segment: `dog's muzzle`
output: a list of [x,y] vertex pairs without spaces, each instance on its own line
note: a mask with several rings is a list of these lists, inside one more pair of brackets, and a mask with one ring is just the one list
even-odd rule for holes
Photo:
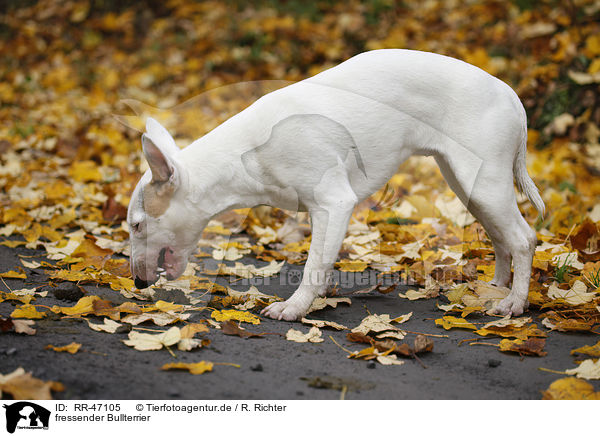
[[149,285],[149,283],[137,277],[136,277],[134,281],[136,288],[141,289],[147,288]]

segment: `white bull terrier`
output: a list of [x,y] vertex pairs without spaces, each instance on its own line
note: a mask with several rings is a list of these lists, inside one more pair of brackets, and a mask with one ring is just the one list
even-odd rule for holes
[[159,123],[149,117],[142,140],[143,150],[150,167],[134,190],[127,215],[131,234],[131,267],[136,286],[141,289],[157,281],[160,272],[171,281],[182,274],[208,220],[224,211],[264,204],[295,211],[308,211],[311,217],[312,241],[300,286],[287,301],[270,304],[262,313],[275,319],[296,320],[306,314],[314,299],[324,294],[355,205],[380,189],[410,155],[433,155],[450,187],[484,227],[494,245],[496,264],[492,285],[507,286],[511,275],[511,259],[515,268],[511,293],[495,307],[495,313],[519,315],[526,309],[532,259],[537,241],[536,232],[528,225],[518,209],[513,181],[543,216],[545,206],[526,168],[526,113],[517,95],[508,85],[476,67],[450,57],[418,51],[391,49],[366,52],[315,76],[270,93],[180,151],[171,136]]

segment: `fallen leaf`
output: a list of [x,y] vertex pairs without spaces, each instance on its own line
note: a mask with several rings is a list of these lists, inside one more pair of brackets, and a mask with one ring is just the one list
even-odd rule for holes
[[218,260],[234,261],[242,258],[246,254],[250,253],[251,251],[248,247],[244,247],[240,244],[235,242],[222,243],[223,246],[214,246],[214,251],[213,249],[212,254],[213,259]]
[[462,318],[458,318],[453,316],[444,316],[440,319],[436,319],[435,324],[442,327],[447,330],[454,328],[461,328],[466,329],[477,330],[476,326],[468,321]]
[[368,264],[365,262],[358,260],[354,260],[344,259],[335,263],[335,267],[339,270],[343,272],[362,272],[367,268]]
[[465,293],[460,300],[467,306],[472,307],[483,307],[487,310],[491,309],[499,302],[506,297],[510,293],[510,289],[506,287],[498,287],[480,280],[478,280],[468,284],[468,288],[472,291],[469,293]]
[[259,338],[265,335],[264,333],[260,334],[251,333],[244,329],[240,328],[238,324],[231,320],[226,320],[228,321],[221,322],[220,326],[223,333],[227,335],[239,336],[246,339],[249,338]]
[[391,354],[389,355],[377,355],[376,360],[380,363],[384,365],[400,365],[404,364],[404,361],[400,360],[398,360],[396,355]]
[[552,316],[551,312],[545,313],[546,317],[542,321],[542,325],[543,325],[551,330],[562,331],[564,332],[569,331],[590,331],[593,327],[595,325],[595,321],[591,320],[578,319],[574,318],[565,318],[558,316],[560,315]]
[[191,338],[197,333],[204,333],[209,332],[209,328],[205,324],[199,323],[190,323],[181,328],[181,338]]
[[565,373],[569,375],[574,375],[579,378],[582,378],[588,380],[593,379],[595,380],[600,379],[600,359],[587,359],[581,362],[579,366],[575,368],[566,370]]
[[31,372],[25,372],[24,368],[19,367],[11,373],[4,375],[0,374],[0,393],[5,393],[11,395],[14,400],[52,400],[51,390],[59,392],[64,391],[64,387],[61,382],[49,381],[43,381],[37,378],[33,377]]
[[181,340],[181,333],[179,328],[175,327],[171,327],[170,329],[162,333],[154,334],[141,333],[136,331],[131,331],[128,336],[129,340],[122,340],[127,345],[133,347],[137,350],[142,351],[155,350],[159,350],[165,346],[171,346],[177,343]]
[[409,317],[404,320],[408,319],[412,313],[394,319],[390,319],[390,316],[387,314],[380,315],[372,314],[363,319],[359,325],[351,330],[351,332],[356,333],[360,333],[367,334],[371,332],[379,333],[387,330],[398,331],[404,333],[399,328],[391,324],[393,322],[404,322],[403,317]]
[[434,204],[443,216],[447,218],[459,227],[464,227],[473,223],[475,219],[468,211],[461,201],[455,196],[450,199],[438,196]]
[[251,323],[252,324],[260,324],[260,318],[252,313],[244,311],[233,310],[229,309],[230,310],[216,310],[211,313],[211,317],[217,321],[220,322],[229,320],[233,320]]
[[204,333],[209,331],[208,327],[204,324],[200,323],[190,323],[185,326],[180,330],[180,334],[181,338],[177,345],[178,349],[184,351],[189,351],[195,348],[200,347],[206,346],[210,344],[210,340],[206,339],[198,340],[200,339],[194,339],[195,333]]
[[158,313],[152,313],[132,314],[121,318],[121,322],[136,325],[147,321],[151,321],[155,324],[160,326],[164,326],[178,322],[186,320],[192,315],[190,314],[162,312],[156,312]]
[[168,313],[180,311],[184,309],[183,305],[179,304],[175,304],[171,302],[167,302],[162,300],[157,300],[153,306],[148,307],[144,309],[144,311],[157,310]]
[[213,363],[206,361],[201,361],[196,363],[188,363],[180,362],[170,363],[164,364],[161,368],[161,370],[186,370],[193,374],[202,374],[206,372],[211,372],[213,368]]
[[86,319],[88,325],[92,330],[105,332],[110,333],[115,333],[118,328],[122,326],[122,324],[107,318],[103,318],[103,324],[96,324],[91,322],[90,320]]
[[385,295],[395,290],[396,289],[396,285],[394,284],[390,285],[386,285],[381,282],[377,283],[377,284],[367,288],[354,291],[351,293],[354,295],[368,294],[372,292],[373,290]]
[[587,292],[587,287],[581,280],[576,280],[571,288],[566,290],[559,288],[557,283],[553,283],[548,289],[548,297],[554,300],[559,299],[570,305],[578,305],[587,303],[593,300],[598,294],[594,292]]
[[251,286],[247,292],[240,292],[226,287],[227,294],[236,301],[241,301],[244,303],[236,304],[234,307],[239,310],[249,310],[257,307],[266,307],[272,303],[277,301],[281,301],[281,298],[260,292],[255,286]]
[[315,343],[323,342],[325,340],[321,337],[322,333],[317,327],[312,327],[308,333],[304,334],[301,332],[292,328],[286,333],[286,340],[302,343],[310,342]]
[[433,341],[429,338],[423,335],[416,335],[413,348],[406,343],[398,344],[390,340],[378,341],[362,333],[355,333],[351,332],[347,334],[347,339],[353,342],[367,343],[370,344],[380,352],[385,352],[387,351],[407,357],[414,357],[415,354],[429,352],[433,350]]
[[517,339],[513,340],[505,339],[501,339],[499,350],[505,352],[514,352],[520,355],[537,356],[543,356],[547,355],[547,352],[543,351],[545,344],[545,339],[541,338],[530,338],[526,340]]
[[2,273],[0,273],[0,277],[4,278],[21,279],[26,279],[27,277],[26,273],[24,272],[22,268],[18,267],[19,271],[19,272],[12,270]]
[[39,312],[36,307],[30,304],[25,304],[21,306],[14,309],[10,316],[13,318],[42,319],[47,315],[46,312]]
[[592,357],[600,357],[600,341],[598,341],[595,345],[589,346],[585,346],[577,348],[571,351],[571,355],[578,354],[576,353],[582,354],[586,354]]
[[573,377],[566,377],[553,382],[545,392],[544,390],[542,400],[600,400],[600,392],[595,392],[592,385],[580,379]]
[[396,355],[389,355],[393,350],[393,348],[386,350],[388,351],[381,352],[373,346],[361,350],[353,352],[347,356],[348,358],[366,360],[376,360],[380,363],[384,365],[400,365],[404,364],[404,361],[398,360]]
[[399,297],[408,299],[409,300],[414,300],[431,298],[428,291],[424,289],[419,291],[414,289],[410,289],[403,293],[399,293]]
[[58,347],[53,345],[47,345],[44,349],[51,350],[52,350],[56,352],[67,352],[71,354],[74,354],[78,352],[82,345],[83,344],[73,342],[67,345]]
[[[100,297],[94,295],[90,296],[85,296],[78,300],[78,301],[74,306],[70,307],[53,306],[52,311],[56,313],[61,313],[65,315],[72,316],[80,316],[89,314],[94,311],[93,307],[93,303],[96,302],[101,301]],[[106,300],[101,300],[109,303],[111,303]]]
[[[11,300],[18,301],[24,304],[28,304],[33,300],[35,299],[34,295],[35,291],[31,294],[19,295],[19,291],[5,292],[0,291],[0,302],[4,300]],[[20,290],[23,291],[25,290]]]
[[527,324],[532,322],[532,318],[530,317],[510,318],[512,316],[508,315],[500,319],[486,323],[483,327],[484,329],[489,328],[502,328],[510,326],[515,328],[519,328]]
[[383,332],[378,334],[375,336],[379,339],[383,339],[387,338],[390,339],[403,340],[406,335],[406,333],[402,331],[385,331]]
[[433,351],[434,343],[432,339],[426,336],[422,335],[416,335],[414,342],[414,353],[417,354]]
[[320,328],[330,327],[336,330],[343,330],[347,329],[347,327],[332,321],[320,320],[316,320],[312,319],[302,318],[301,321],[304,324],[306,324],[314,326]]
[[37,331],[31,327],[35,325],[35,321],[30,320],[26,320],[12,319],[10,317],[6,319],[0,317],[0,332],[6,332],[13,331],[16,333],[21,333],[30,335],[34,335]]
[[324,309],[324,308],[329,307],[336,308],[338,304],[343,303],[351,305],[351,300],[346,297],[317,297],[313,302],[309,308],[308,313]]
[[213,271],[204,270],[204,274],[211,275],[233,275],[244,278],[249,279],[253,277],[269,277],[278,274],[286,261],[278,263],[272,260],[269,264],[263,267],[257,267],[254,265],[246,265],[239,262],[236,262],[234,266],[229,266],[222,264],[219,265],[217,270]]
[[490,327],[477,329],[474,333],[483,336],[494,335],[504,337],[511,337],[525,341],[530,337],[547,337],[546,333],[538,328],[536,324],[524,325],[517,327],[509,324],[501,327],[491,326]]

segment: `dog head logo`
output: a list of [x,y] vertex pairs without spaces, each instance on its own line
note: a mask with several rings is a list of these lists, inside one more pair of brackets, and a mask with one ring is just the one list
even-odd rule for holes
[[36,429],[47,429],[49,425],[49,421],[51,412],[43,407],[31,402],[22,401],[8,405],[4,405],[6,417],[6,428],[9,433],[14,433],[17,427],[19,428]]

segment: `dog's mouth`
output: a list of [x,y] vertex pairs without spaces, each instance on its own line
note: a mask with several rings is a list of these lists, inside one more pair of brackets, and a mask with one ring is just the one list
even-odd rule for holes
[[165,257],[167,248],[165,247],[160,250],[158,257],[157,264],[159,272],[160,273],[161,271],[164,272]]
[[157,263],[157,271],[159,275],[166,275],[167,280],[173,280],[176,276],[175,272],[176,268],[176,261],[174,257],[174,251],[169,247],[163,247],[159,252]]

